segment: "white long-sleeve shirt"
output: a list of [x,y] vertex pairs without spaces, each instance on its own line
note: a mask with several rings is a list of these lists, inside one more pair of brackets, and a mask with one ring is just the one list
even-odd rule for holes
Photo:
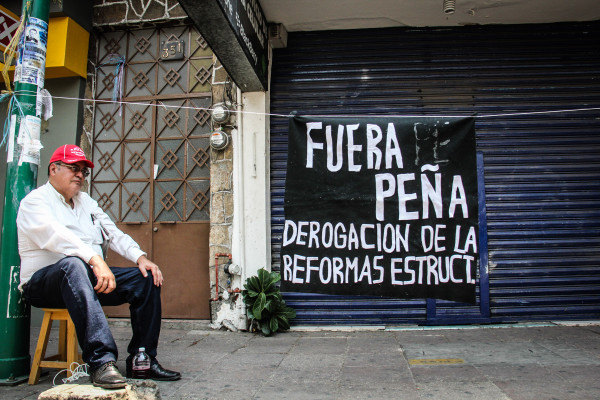
[[86,192],[80,192],[73,198],[74,208],[70,206],[49,182],[31,192],[21,201],[17,217],[18,246],[21,260],[20,288],[26,283],[36,271],[54,263],[67,256],[77,256],[87,262],[95,255],[102,256],[102,247],[103,238],[100,224],[111,237],[110,248],[135,264],[139,257],[146,254],[132,238],[117,228],[110,218]]

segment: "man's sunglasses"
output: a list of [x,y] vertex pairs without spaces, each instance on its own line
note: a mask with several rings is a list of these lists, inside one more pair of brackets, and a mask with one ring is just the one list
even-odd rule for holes
[[73,165],[60,162],[57,162],[56,164],[70,169],[75,174],[81,172],[84,177],[84,178],[90,175],[90,171],[87,167],[83,167],[83,168],[77,165]]

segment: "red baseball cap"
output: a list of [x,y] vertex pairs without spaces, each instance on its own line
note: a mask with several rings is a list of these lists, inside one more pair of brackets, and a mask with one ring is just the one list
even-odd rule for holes
[[59,161],[67,164],[71,164],[83,161],[89,168],[94,168],[94,164],[86,158],[84,151],[79,147],[75,145],[63,145],[56,149],[51,158],[49,164]]

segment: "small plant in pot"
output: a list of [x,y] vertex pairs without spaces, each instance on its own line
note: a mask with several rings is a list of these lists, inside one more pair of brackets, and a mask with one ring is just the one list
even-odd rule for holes
[[250,331],[254,331],[257,326],[266,337],[279,331],[284,331],[290,328],[289,320],[296,317],[296,311],[287,306],[276,284],[280,281],[281,277],[279,273],[275,272],[269,272],[263,268],[260,268],[257,276],[253,276],[247,279],[242,292],[243,300],[246,306],[247,315],[250,320]]

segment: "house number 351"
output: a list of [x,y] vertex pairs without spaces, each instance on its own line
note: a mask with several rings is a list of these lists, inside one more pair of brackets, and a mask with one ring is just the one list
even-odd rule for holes
[[161,41],[161,51],[160,55],[161,59],[165,60],[169,60],[184,59],[184,40],[178,41]]

